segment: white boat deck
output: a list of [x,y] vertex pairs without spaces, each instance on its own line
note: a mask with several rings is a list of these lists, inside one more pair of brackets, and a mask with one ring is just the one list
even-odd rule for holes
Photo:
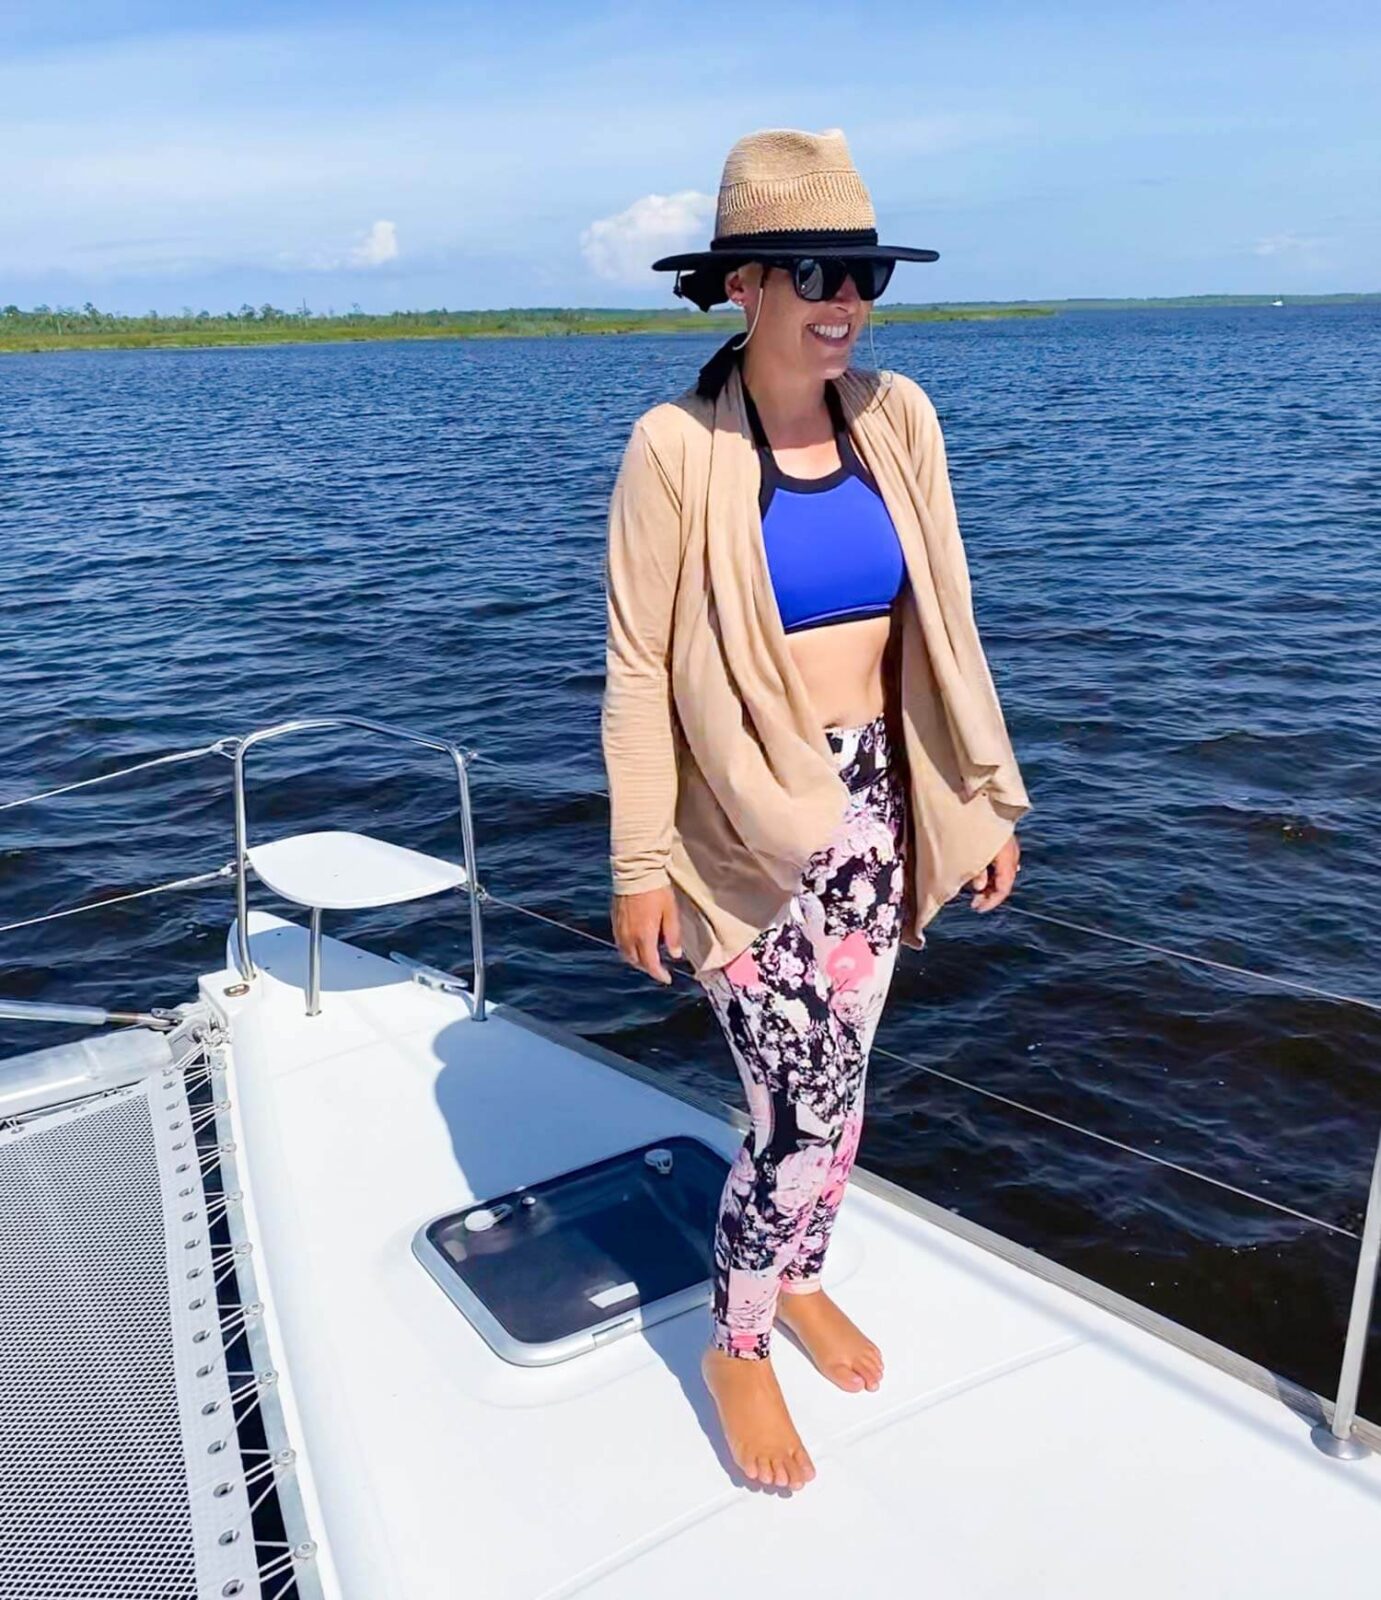
[[704,1307],[554,1367],[520,1368],[497,1359],[410,1253],[414,1231],[437,1214],[674,1132],[694,1133],[731,1156],[741,1136],[733,1126],[490,1009],[487,1022],[471,1021],[466,999],[425,989],[397,965],[326,939],[320,1016],[305,1016],[306,929],[253,912],[250,944],[261,973],[248,998],[226,998],[234,973],[210,975],[202,990],[231,1019],[234,1058],[228,1084],[286,1411],[299,1448],[328,1591],[360,1600],[552,1600],[556,1597],[927,1596],[942,1600],[1304,1596],[1372,1582],[1381,1517],[1381,1464],[1329,1461],[1311,1443],[1307,1424],[1280,1403],[1103,1310],[856,1186],[842,1208],[825,1283],[885,1351],[887,1375],[877,1394],[844,1394],[818,1376],[784,1334],[773,1344],[781,1382],[819,1474],[800,1494],[749,1487],[732,1474],[697,1370],[709,1317]]

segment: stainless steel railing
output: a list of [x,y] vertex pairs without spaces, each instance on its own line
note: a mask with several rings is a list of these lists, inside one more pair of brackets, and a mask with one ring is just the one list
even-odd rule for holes
[[[448,757],[454,768],[459,798],[463,859],[470,896],[470,927],[474,973],[472,988],[475,1020],[487,1020],[482,908],[485,893],[479,882],[468,766],[478,753],[429,736],[358,717],[345,715],[293,720],[142,761],[96,776],[36,793],[0,801],[0,812],[43,801],[151,769],[217,754],[233,761],[235,859],[215,870],[0,926],[1,934],[171,890],[200,887],[233,875],[236,883],[236,944],[242,977],[251,982],[257,975],[248,937],[248,833],[244,756],[253,745],[299,732],[349,728],[436,751]],[[57,1007],[10,1001],[0,1008],[0,1017],[105,1025],[133,1021],[154,1026],[157,1014],[126,1013],[91,1007]],[[319,960],[319,913],[313,913],[311,956],[314,971]]]
[[1358,1459],[1372,1452],[1354,1433],[1362,1372],[1365,1362],[1381,1247],[1381,1145],[1379,1141],[1373,1168],[1351,1301],[1349,1321],[1331,1426],[1315,1425],[1310,1436],[1323,1452],[1338,1459]]
[[[257,975],[248,938],[248,840],[245,771],[245,755],[254,745],[295,733],[343,728],[351,728],[446,754],[453,763],[459,794],[464,869],[470,892],[470,925],[474,971],[474,1019],[486,1020],[482,915],[467,764],[472,753],[433,737],[347,715],[298,719],[258,729],[238,740],[233,751],[237,925],[237,943],[241,976],[251,983]],[[320,912],[312,911],[310,993],[319,981]]]

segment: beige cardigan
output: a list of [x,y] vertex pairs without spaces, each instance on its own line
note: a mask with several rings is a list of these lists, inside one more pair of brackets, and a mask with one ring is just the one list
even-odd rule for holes
[[[607,636],[601,735],[610,795],[611,873],[616,895],[671,885],[680,914],[683,949],[697,976],[732,959],[786,906],[808,858],[826,842],[843,813],[848,793],[788,645],[767,567],[758,502],[760,468],[745,411],[739,359],[721,347],[695,387],[645,412],[633,425],[610,502],[605,573]],[[836,382],[852,442],[877,483],[903,546],[910,587],[901,607],[899,686],[891,650],[889,727],[901,726],[908,792],[908,874],[901,943],[920,949],[925,925],[996,854],[1029,804],[973,619],[969,582],[936,411],[922,388],[902,374],[850,369]]]

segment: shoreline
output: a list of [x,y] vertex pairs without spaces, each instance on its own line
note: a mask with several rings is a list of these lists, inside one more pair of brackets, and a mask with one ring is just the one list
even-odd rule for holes
[[[651,335],[726,336],[741,327],[739,319],[726,313],[540,308],[487,312],[443,310],[338,316],[288,313],[268,306],[241,315],[126,316],[102,314],[94,308],[0,312],[0,354],[46,354],[75,351],[247,348],[338,343]],[[903,304],[875,313],[876,325],[991,321],[1055,316],[1067,311],[1263,308],[1381,303],[1381,293],[1352,293],[1324,295],[1214,295],[1137,299],[1075,299],[1044,301]]]
[[[185,325],[185,319],[162,319],[183,325],[163,330],[150,326],[150,318],[130,318],[139,328],[79,327],[51,331],[7,329],[0,318],[0,355],[54,353],[83,350],[217,349],[366,342],[394,342],[531,338],[580,338],[631,335],[676,335],[726,337],[741,326],[738,318],[719,314],[718,325],[699,314],[578,313],[559,315],[540,313],[457,314],[455,320],[438,320],[410,326],[409,314],[374,319],[348,318],[245,322],[242,326],[218,317],[212,330]],[[1053,315],[1052,311],[1039,307],[901,308],[875,317],[877,323],[976,321]]]

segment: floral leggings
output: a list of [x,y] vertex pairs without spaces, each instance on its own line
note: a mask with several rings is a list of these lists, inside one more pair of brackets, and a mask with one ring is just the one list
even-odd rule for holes
[[807,862],[790,905],[734,959],[699,979],[727,1039],[745,1088],[752,1126],[732,1165],[722,1194],[714,1238],[712,1337],[716,1349],[753,1360],[767,1356],[778,1293],[817,1290],[832,1226],[859,1147],[867,1058],[895,965],[901,928],[905,791],[881,715],[869,724],[824,730],[851,798],[833,837]]

